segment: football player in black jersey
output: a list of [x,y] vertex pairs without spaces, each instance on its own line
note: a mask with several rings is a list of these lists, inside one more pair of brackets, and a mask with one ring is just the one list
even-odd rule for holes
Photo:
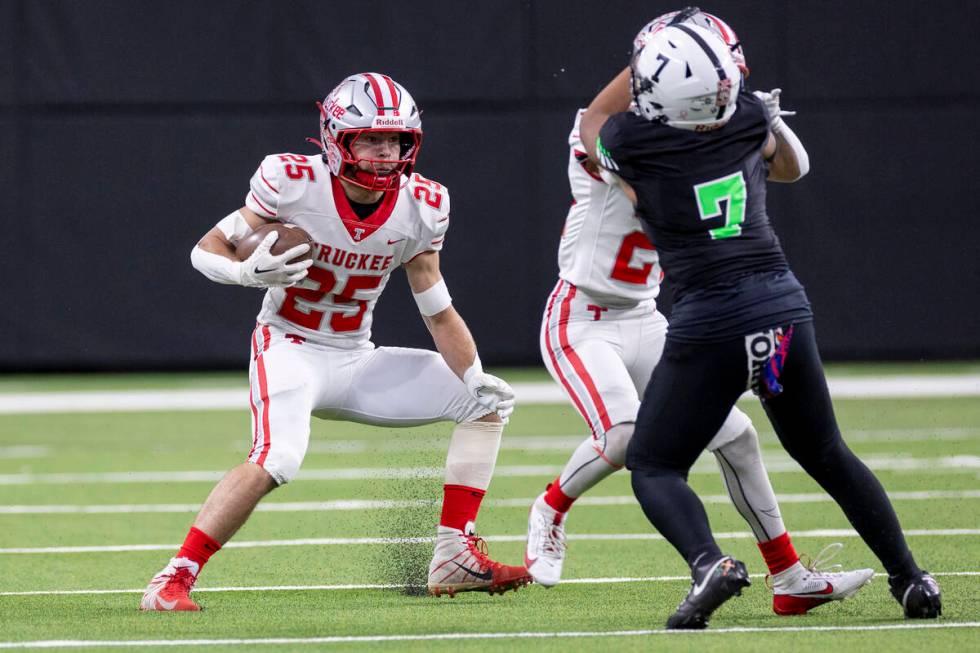
[[781,442],[793,458],[828,492],[887,570],[892,592],[910,618],[935,618],[941,613],[941,595],[935,580],[916,565],[891,504],[878,480],[845,444],[838,429],[815,340],[811,308],[804,290],[791,271],[766,214],[766,180],[793,182],[809,170],[805,149],[780,116],[778,91],[753,95],[744,89],[740,73],[725,43],[709,30],[693,25],[673,24],[639,43],[630,65],[597,96],[581,120],[582,141],[609,181],[620,184],[634,203],[676,295],[665,350],[647,388],[627,455],[634,491],[647,517],[688,562],[693,580],[690,592],[667,623],[668,628],[705,628],[711,612],[750,583],[743,563],[723,554],[714,541],[702,503],[686,483],[688,471],[745,389],[756,392]]

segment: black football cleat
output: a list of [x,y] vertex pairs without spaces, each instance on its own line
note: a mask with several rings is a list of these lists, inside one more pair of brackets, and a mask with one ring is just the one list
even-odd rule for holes
[[712,613],[731,597],[741,595],[741,589],[751,585],[745,564],[726,555],[707,564],[699,566],[694,569],[691,589],[684,600],[667,622],[667,629],[705,629]]
[[913,619],[931,619],[938,618],[942,613],[941,591],[938,584],[929,573],[924,571],[911,579],[889,578],[890,590],[895,599],[902,605],[906,618]]

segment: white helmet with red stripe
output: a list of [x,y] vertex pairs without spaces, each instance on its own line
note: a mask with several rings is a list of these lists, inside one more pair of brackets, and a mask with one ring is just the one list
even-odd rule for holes
[[742,74],[747,77],[750,71],[747,66],[741,42],[733,29],[721,19],[694,6],[690,6],[683,9],[664,14],[656,18],[642,28],[634,39],[633,51],[634,56],[644,47],[651,37],[662,30],[667,26],[681,23],[701,26],[709,29],[719,36],[728,46],[735,62]]
[[[320,136],[324,158],[334,176],[370,190],[393,190],[401,185],[402,175],[408,176],[412,171],[421,143],[422,134],[420,113],[414,100],[406,89],[385,74],[368,72],[349,76],[330,92],[322,103],[318,103],[321,115]],[[400,151],[397,161],[366,160],[355,157],[351,147],[364,133],[395,132],[400,135]],[[365,170],[361,163],[366,163],[371,170]],[[386,164],[380,170],[378,163]]]

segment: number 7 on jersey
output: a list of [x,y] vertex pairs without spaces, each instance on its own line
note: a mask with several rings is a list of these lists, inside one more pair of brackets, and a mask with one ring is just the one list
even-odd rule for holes
[[[733,237],[740,235],[742,231],[741,224],[744,220],[746,197],[746,187],[742,171],[734,174],[699,184],[693,187],[700,215],[702,220],[707,220],[725,215],[726,221],[724,226],[709,230],[712,239],[721,239]],[[726,203],[724,212],[721,205],[722,200]]]

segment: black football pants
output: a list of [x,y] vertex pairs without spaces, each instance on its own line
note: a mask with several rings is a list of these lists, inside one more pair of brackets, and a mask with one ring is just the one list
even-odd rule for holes
[[[701,555],[721,555],[711,533],[704,507],[686,482],[689,469],[720,428],[734,403],[747,388],[749,373],[745,339],[706,344],[679,343],[668,338],[664,353],[646,389],[627,454],[627,466],[632,472],[633,489],[648,519],[692,565]],[[879,481],[845,444],[838,428],[817,347],[812,322],[796,323],[780,378],[784,391],[762,403],[783,446],[797,463],[838,503],[852,525],[880,560],[890,575],[908,577],[918,572],[895,513]]]

